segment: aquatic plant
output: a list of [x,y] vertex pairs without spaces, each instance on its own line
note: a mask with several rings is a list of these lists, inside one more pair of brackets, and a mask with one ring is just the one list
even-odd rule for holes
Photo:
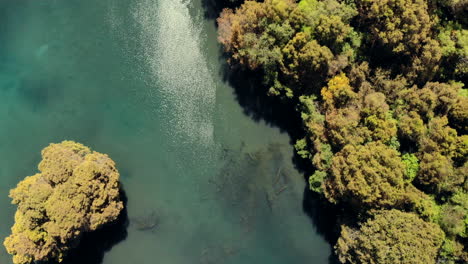
[[13,255],[13,264],[23,264],[50,261],[61,262],[64,257],[70,249],[77,246],[83,233],[97,230],[106,224],[115,221],[124,207],[120,197],[119,174],[114,163],[107,155],[92,151],[84,145],[71,141],[64,141],[58,144],[52,144],[42,150],[42,159],[38,167],[40,172],[32,176],[27,177],[11,190],[9,196],[13,199],[12,203],[17,205],[17,210],[15,216],[15,223],[12,228],[12,234],[5,239],[4,244],[9,254]]

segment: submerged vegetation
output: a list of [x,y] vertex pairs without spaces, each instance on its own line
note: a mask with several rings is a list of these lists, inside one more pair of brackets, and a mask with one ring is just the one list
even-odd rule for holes
[[310,161],[313,171],[309,179],[310,189],[331,203],[343,208],[351,220],[341,224],[341,235],[335,247],[336,253],[342,263],[405,263],[468,262],[468,129],[468,93],[464,86],[468,78],[468,5],[467,1],[418,0],[266,0],[262,2],[246,1],[235,9],[224,9],[218,19],[219,39],[229,57],[229,63],[247,70],[261,72],[267,93],[295,104],[302,118],[305,137],[296,142],[297,154]]
[[18,207],[15,216],[15,223],[12,228],[12,234],[6,238],[4,244],[9,254],[13,255],[14,264],[41,263],[47,261],[60,262],[71,248],[76,247],[84,233],[94,231],[117,219],[124,206],[121,200],[119,174],[114,163],[107,155],[92,151],[84,145],[70,141],[65,141],[58,144],[52,144],[42,150],[42,160],[38,166],[40,172],[21,181],[18,186],[10,191],[10,196]]

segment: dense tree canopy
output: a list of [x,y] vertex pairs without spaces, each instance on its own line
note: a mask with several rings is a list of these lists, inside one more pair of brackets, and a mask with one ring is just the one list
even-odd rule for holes
[[51,144],[42,151],[42,160],[39,165],[39,173],[25,178],[18,186],[10,191],[10,196],[18,207],[15,216],[15,223],[12,228],[12,234],[6,238],[4,244],[8,252],[13,255],[14,264],[38,263],[44,261],[56,261],[60,262],[70,248],[77,244],[83,233],[93,231],[110,222],[116,220],[123,207],[119,191],[119,174],[114,163],[107,155],[92,151],[81,144],[70,141],[65,141],[58,144]]
[[230,55],[232,63],[238,63],[250,69],[262,69],[265,74],[265,81],[270,87],[269,94],[293,97],[294,90],[313,89],[313,77],[322,74],[335,74],[347,66],[356,57],[355,48],[360,45],[360,37],[347,22],[357,14],[355,9],[337,0],[320,1],[316,0],[306,0],[296,3],[291,0],[267,0],[263,2],[247,1],[240,7],[234,11],[230,9],[225,9],[218,18],[219,32],[219,40]]
[[[304,135],[295,145],[298,155],[310,162],[309,187],[330,202],[360,215],[354,220],[376,231],[392,229],[392,222],[385,223],[384,216],[394,218],[395,225],[408,221],[407,230],[418,227],[425,231],[429,227],[436,229],[436,237],[421,232],[431,243],[422,242],[412,250],[404,239],[400,243],[396,237],[381,242],[370,239],[366,242],[366,253],[359,252],[356,236],[366,237],[371,230],[353,230],[345,227],[337,249],[343,262],[362,263],[389,263],[398,256],[387,250],[390,243],[400,250],[403,257],[417,256],[415,261],[399,261],[405,263],[464,262],[468,261],[467,238],[468,208],[464,200],[468,189],[468,91],[465,86],[468,79],[468,2],[464,0],[267,0],[257,2],[247,1],[237,9],[225,9],[218,20],[220,41],[230,58],[229,63],[262,74],[269,95],[277,96],[296,104],[303,123]],[[377,214],[373,220],[364,221],[376,209],[399,209]]]
[[337,252],[341,261],[350,263],[393,264],[399,263],[404,264],[408,263],[435,264],[438,250],[444,239],[444,234],[437,224],[425,222],[416,215],[411,213],[407,213],[396,210],[379,211],[370,219],[364,223],[357,230],[346,226],[342,227],[341,235],[336,246]]

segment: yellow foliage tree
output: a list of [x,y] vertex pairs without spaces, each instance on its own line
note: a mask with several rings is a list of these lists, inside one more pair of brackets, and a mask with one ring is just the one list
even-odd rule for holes
[[334,107],[341,107],[345,105],[357,96],[350,85],[350,81],[344,73],[341,73],[330,80],[327,87],[322,88],[321,93],[324,103],[328,110]]
[[123,203],[120,199],[119,174],[114,163],[107,155],[92,151],[84,145],[70,141],[65,141],[58,144],[51,144],[42,151],[42,160],[39,165],[40,173],[27,177],[10,191],[10,196],[18,207],[15,217],[15,223],[12,228],[12,234],[6,238],[4,244],[8,253],[13,255],[13,263],[18,264],[23,264],[47,261],[61,261],[71,247],[76,245],[83,233],[96,230],[104,225],[117,219],[123,207]]

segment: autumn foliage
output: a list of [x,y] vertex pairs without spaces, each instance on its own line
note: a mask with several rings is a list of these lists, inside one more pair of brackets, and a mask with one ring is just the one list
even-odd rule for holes
[[27,177],[9,192],[13,204],[17,204],[17,210],[15,216],[15,223],[12,228],[12,234],[6,238],[4,244],[8,252],[13,255],[13,261],[16,264],[37,263],[45,261],[61,262],[69,249],[75,247],[79,242],[81,235],[98,229],[107,223],[116,220],[123,207],[119,191],[119,174],[114,163],[107,155],[92,151],[83,145],[70,141],[65,141],[58,144],[52,144],[42,150],[42,160],[39,165],[39,173]]
[[416,215],[411,213],[407,213],[396,210],[383,210],[375,213],[373,217],[361,225],[358,231],[343,225],[341,235],[337,243],[337,252],[341,262],[354,263],[386,264],[405,263],[419,263],[436,264],[435,260],[439,249],[444,239],[444,233],[437,224],[425,222]]
[[225,9],[218,19],[219,37],[231,65],[261,73],[269,95],[276,96],[295,104],[303,121],[304,136],[294,144],[298,155],[311,162],[312,170],[308,179],[310,189],[331,203],[344,209],[357,225],[344,225],[335,250],[342,262],[359,263],[468,263],[468,195],[468,91],[465,87],[468,77],[468,1],[442,0],[267,0],[262,1],[247,1],[236,9]]

